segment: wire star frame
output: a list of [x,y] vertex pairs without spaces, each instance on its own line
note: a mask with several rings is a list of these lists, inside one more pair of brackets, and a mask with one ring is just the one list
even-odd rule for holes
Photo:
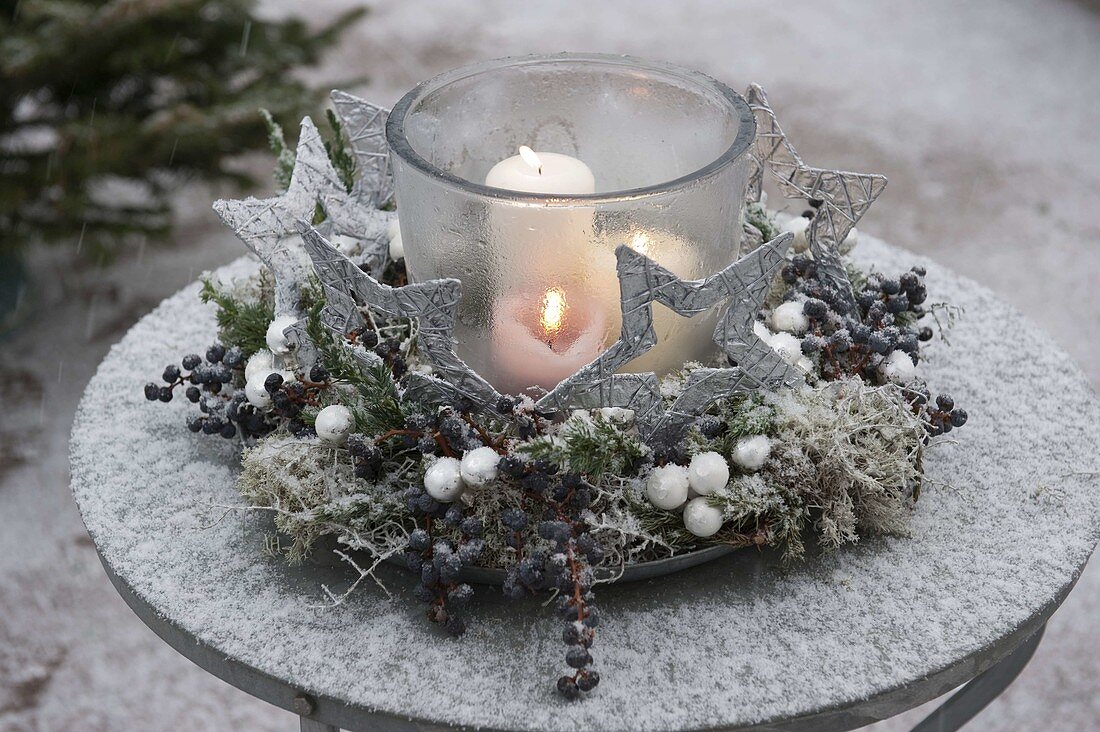
[[[383,209],[393,203],[392,171],[384,133],[388,110],[337,90],[331,97],[356,159],[358,176],[350,192],[331,165],[317,129],[307,117],[303,122],[291,184],[282,196],[266,200],[218,201],[214,209],[276,276],[276,313],[300,318],[285,332],[300,364],[311,364],[316,355],[298,305],[301,285],[315,272],[325,292],[324,325],[342,337],[365,324],[363,308],[417,321],[419,353],[432,368],[432,374],[410,374],[405,394],[429,403],[471,402],[478,410],[493,410],[503,395],[456,355],[454,333],[462,282],[446,278],[394,288],[377,281],[389,259],[387,229],[395,214]],[[560,413],[570,408],[620,407],[633,410],[642,436],[662,444],[677,440],[695,419],[717,401],[740,393],[805,384],[806,373],[785,361],[754,333],[753,325],[794,237],[787,234],[756,247],[726,268],[704,280],[686,281],[626,245],[616,249],[622,319],[621,336],[598,357],[536,400],[539,411]],[[771,171],[785,195],[823,201],[807,235],[816,261],[838,289],[853,299],[851,285],[836,248],[886,185],[882,176],[807,167],[783,134],[762,88],[752,85],[746,96],[759,123],[746,199],[759,201],[764,170]],[[693,369],[670,405],[661,396],[656,374],[617,372],[656,344],[652,307],[656,303],[686,318],[721,309],[713,339],[730,362],[728,367]],[[329,241],[347,235],[362,243],[358,262],[340,252]],[[354,358],[363,368],[378,363],[379,356],[359,346],[348,345]],[[310,223],[319,205],[326,219],[316,227]]]
[[756,118],[757,130],[752,156],[754,166],[751,172],[746,194],[748,201],[759,202],[765,169],[770,172],[785,197],[821,201],[820,206],[807,231],[807,238],[821,277],[836,289],[850,309],[855,308],[855,298],[847,272],[839,255],[840,244],[885,188],[888,180],[882,175],[816,168],[805,164],[784,133],[762,87],[752,83],[745,96]]

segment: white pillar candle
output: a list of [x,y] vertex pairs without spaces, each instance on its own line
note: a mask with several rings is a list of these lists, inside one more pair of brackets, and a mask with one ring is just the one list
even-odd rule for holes
[[[594,232],[595,210],[589,206],[531,204],[527,202],[493,202],[490,214],[492,226],[499,237],[510,242],[500,261],[501,281],[523,281],[549,276],[549,284],[562,284],[590,259]],[[569,196],[591,194],[596,190],[595,178],[590,168],[583,161],[561,153],[536,152],[523,145],[519,153],[496,164],[489,172],[485,180],[485,185],[529,194]]]
[[533,151],[530,147],[520,146],[519,153],[496,164],[487,175],[484,185],[515,191],[544,194],[579,195],[595,193],[595,178],[590,168],[581,160],[565,154]]

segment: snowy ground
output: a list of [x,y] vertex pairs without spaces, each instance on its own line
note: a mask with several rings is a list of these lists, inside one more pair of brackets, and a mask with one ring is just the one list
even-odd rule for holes
[[[925,253],[990,286],[1052,333],[1100,388],[1100,224],[1093,213],[1100,182],[1100,138],[1093,128],[1100,115],[1100,8],[1088,2],[858,4],[854,3],[662,2],[451,3],[381,1],[324,70],[331,79],[370,71],[375,81],[359,92],[387,105],[418,80],[467,61],[519,53],[580,50],[633,53],[701,69],[739,88],[754,80],[766,86],[792,138],[810,162],[886,173],[891,186],[861,227],[892,242]],[[67,431],[84,384],[109,346],[144,312],[200,272],[236,257],[240,247],[217,224],[207,205],[208,191],[182,195],[178,249],[146,249],[101,272],[72,264],[70,250],[35,256],[37,316],[0,345],[0,693],[0,730],[221,729],[291,730],[297,725],[292,715],[250,698],[199,670],[153,636],[124,606],[103,575],[67,490]],[[1011,689],[975,720],[973,730],[1100,729],[1100,646],[1091,607],[1100,601],[1100,572],[1093,567],[1055,617],[1033,662]],[[874,726],[876,730],[907,730],[920,712]],[[320,19],[349,3],[326,2],[312,13]],[[276,13],[299,4],[280,0],[266,3]]]

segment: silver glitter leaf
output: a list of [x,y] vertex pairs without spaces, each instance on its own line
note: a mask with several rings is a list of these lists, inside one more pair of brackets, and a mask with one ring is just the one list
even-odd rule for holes
[[384,208],[393,201],[393,182],[389,148],[385,135],[385,128],[389,114],[389,110],[342,91],[337,90],[330,93],[337,117],[341,123],[348,138],[356,163],[357,180],[352,191],[357,199],[373,208]]
[[746,93],[746,98],[757,120],[757,134],[752,154],[753,166],[746,195],[749,201],[759,201],[765,169],[771,173],[786,198],[816,199],[822,202],[807,231],[807,238],[818,266],[819,276],[838,291],[851,309],[855,303],[850,280],[838,253],[840,245],[851,230],[885,188],[888,179],[881,175],[815,168],[805,164],[783,132],[762,88],[754,83]]

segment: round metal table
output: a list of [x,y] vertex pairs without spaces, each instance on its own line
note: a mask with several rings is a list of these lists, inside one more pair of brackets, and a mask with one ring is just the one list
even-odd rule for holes
[[[390,594],[367,580],[338,607],[327,602],[322,583],[338,592],[354,579],[346,567],[324,560],[294,568],[264,553],[270,517],[243,509],[233,486],[237,456],[228,442],[191,434],[184,427],[185,401],[147,404],[140,387],[185,353],[202,350],[215,337],[212,311],[198,302],[195,285],[164,301],[112,350],[87,388],[72,434],[72,488],[108,575],[135,613],[164,640],[201,667],[249,693],[300,715],[303,729],[421,730],[451,727],[536,730],[849,729],[898,714],[963,684],[968,684],[917,729],[957,729],[1009,684],[1039,643],[1044,624],[1073,587],[1100,534],[1100,406],[1076,366],[1036,328],[981,286],[865,236],[856,258],[886,272],[926,263],[933,300],[950,300],[967,310],[947,345],[935,344],[924,367],[934,388],[949,392],[971,413],[970,423],[927,457],[928,484],[912,517],[912,536],[876,538],[787,567],[771,553],[745,550],[666,578],[597,588],[604,619],[593,651],[604,682],[588,700],[569,704],[551,690],[563,663],[558,623],[539,602],[507,603],[492,589],[479,591],[466,637],[454,641],[428,626],[402,572],[384,567],[379,576]],[[243,259],[219,272],[225,278],[247,272],[256,264]]]

